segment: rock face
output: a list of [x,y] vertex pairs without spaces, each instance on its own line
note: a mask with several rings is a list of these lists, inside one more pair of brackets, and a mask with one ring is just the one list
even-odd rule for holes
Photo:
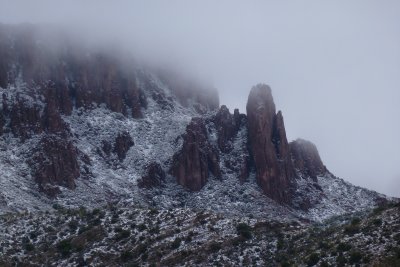
[[239,130],[240,122],[230,113],[228,108],[224,104],[219,110],[215,116],[214,121],[215,125],[217,129],[218,139],[218,147],[222,152],[227,153],[232,150],[232,140]]
[[80,176],[80,170],[78,162],[78,151],[71,141],[67,139],[58,137],[58,136],[47,135],[41,139],[38,150],[30,162],[35,180],[39,184],[39,189],[51,197],[55,197],[59,192],[58,186],[62,186],[71,189],[75,189],[75,179]]
[[[123,132],[119,134],[118,135],[116,138],[113,151],[117,154],[119,160],[122,161],[125,159],[126,155],[126,154],[129,150],[134,144],[134,142],[132,138],[129,133],[125,132]],[[103,149],[106,149],[105,153],[106,152],[107,153],[107,147],[103,147]]]
[[40,115],[41,111],[39,106],[30,103],[18,95],[17,95],[13,103],[10,103],[11,108],[9,113],[10,121],[10,127],[13,134],[21,138],[21,140],[25,140],[35,134],[43,133],[43,124],[42,119]]
[[165,181],[166,174],[165,173],[160,164],[156,162],[151,162],[147,168],[147,172],[145,176],[141,178],[138,182],[138,186],[141,188],[146,188],[148,189],[156,187],[160,187]]
[[217,133],[217,142],[219,150],[223,153],[224,159],[224,163],[227,168],[238,176],[240,182],[244,182],[249,175],[250,169],[250,158],[247,147],[239,151],[235,151],[233,142],[235,138],[240,130],[247,127],[247,119],[245,114],[240,114],[238,109],[235,109],[233,116],[230,112],[228,108],[223,104],[212,120],[215,126]]
[[[126,57],[110,53],[101,49],[95,50],[83,48],[78,43],[72,42],[65,36],[54,35],[50,32],[44,32],[32,25],[9,26],[0,24],[0,88],[2,99],[0,105],[0,136],[6,133],[10,133],[22,142],[40,135],[44,138],[41,142],[42,149],[35,159],[31,160],[35,179],[41,189],[53,197],[57,194],[56,185],[74,189],[74,179],[80,176],[78,164],[83,159],[76,156],[81,153],[75,147],[66,118],[76,110],[84,112],[100,107],[123,114],[125,118],[134,119],[142,118],[144,111],[151,100],[164,109],[173,110],[176,98],[186,106],[204,114],[219,107],[217,90],[204,87],[188,80],[177,79],[173,76],[163,75],[163,79],[169,85],[173,95],[167,96],[164,90],[160,90],[159,79],[137,68],[136,63]],[[114,141],[102,141],[101,154],[108,161],[111,153],[115,153],[120,162],[124,161],[127,152],[135,144],[128,132],[121,132]],[[53,142],[45,136],[52,136]],[[49,153],[43,150],[50,147]],[[69,161],[62,165],[61,160]],[[51,162],[44,160],[51,158]]]
[[274,118],[273,130],[272,143],[274,144],[276,155],[280,166],[281,174],[289,179],[295,177],[295,174],[292,161],[291,162],[290,150],[286,135],[286,132],[282,113],[283,112],[279,111]]
[[256,169],[256,178],[258,183],[266,194],[271,198],[282,203],[290,203],[290,197],[291,179],[295,177],[294,169],[290,157],[290,152],[286,136],[282,115],[280,112],[276,114],[275,106],[269,86],[260,84],[252,88],[248,100],[246,107],[247,111],[249,138],[250,146]]
[[317,176],[325,174],[328,170],[324,165],[320,157],[317,149],[315,145],[309,141],[307,141],[302,139],[298,139],[290,143],[290,150],[295,167],[303,176],[312,178],[315,181],[317,181]]
[[219,164],[219,155],[217,149],[208,141],[206,128],[204,119],[200,118],[193,118],[189,125],[187,127],[183,139],[183,144],[182,148],[178,153],[174,155],[172,166],[170,172],[177,179],[177,183],[192,191],[199,191],[206,183],[209,177],[209,173],[212,173],[216,178],[221,178],[221,174]]

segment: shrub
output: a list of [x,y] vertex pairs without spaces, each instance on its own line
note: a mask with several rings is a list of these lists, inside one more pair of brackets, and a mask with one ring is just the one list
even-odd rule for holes
[[216,242],[212,242],[210,245],[209,250],[210,252],[214,253],[219,251],[222,247],[220,243]]
[[348,251],[352,248],[350,244],[344,243],[339,243],[337,247],[337,250],[343,252]]
[[101,224],[101,220],[98,216],[98,218],[96,218],[90,221],[90,224],[94,226],[100,225]]
[[85,226],[81,226],[79,229],[78,233],[79,235],[83,233],[92,229],[92,225],[89,225]]
[[325,250],[330,248],[330,244],[324,241],[320,241],[318,244],[319,248],[324,249],[325,249]]
[[61,210],[62,208],[62,206],[56,203],[52,205],[53,209],[57,210]]
[[68,256],[72,251],[72,245],[70,241],[71,240],[62,240],[57,244],[57,248],[58,250],[61,254],[64,257]]
[[80,206],[79,209],[78,214],[79,212],[80,217],[82,217],[86,216],[87,212],[86,208],[82,206]]
[[291,267],[292,265],[292,264],[285,260],[281,262],[280,265],[282,267]]
[[172,242],[171,247],[172,249],[176,249],[179,248],[182,240],[178,237],[179,238],[174,238],[176,239]]
[[120,256],[120,259],[124,262],[126,262],[132,259],[133,259],[133,253],[131,251],[125,250],[127,251],[123,251]]
[[117,223],[119,218],[119,214],[117,213],[115,213],[112,215],[111,222],[113,224]]
[[307,258],[306,263],[309,266],[313,266],[315,265],[319,262],[320,258],[319,254],[315,253],[313,253]]
[[143,253],[141,257],[142,261],[146,261],[148,257],[148,255],[145,251],[145,253]]
[[252,238],[251,227],[245,223],[239,223],[236,228],[237,232],[237,234],[246,239],[250,239]]
[[134,256],[137,257],[145,253],[146,253],[148,246],[148,244],[146,243],[143,243],[139,244],[135,250]]
[[284,240],[281,238],[279,238],[277,242],[277,249],[280,250],[284,248]]
[[384,207],[382,206],[378,206],[380,207],[376,207],[373,211],[374,216],[375,215],[379,215],[380,214],[384,211]]
[[336,259],[336,262],[338,267],[345,266],[347,262],[346,258],[342,255],[344,254],[340,254]]
[[160,232],[160,227],[158,226],[154,226],[156,227],[152,227],[149,231],[150,234],[159,234]]
[[394,235],[393,238],[393,239],[398,242],[396,243],[400,245],[400,233],[398,233]]
[[356,251],[351,251],[349,255],[350,255],[349,262],[351,264],[355,264],[360,262],[362,258],[362,254],[360,252]]
[[153,208],[151,210],[150,208],[149,214],[152,215],[157,215],[159,212],[157,209]]
[[98,208],[96,208],[92,210],[92,215],[95,215],[100,214],[101,210]]
[[25,246],[25,250],[28,251],[33,251],[35,248],[33,244],[29,242],[30,243],[26,243]]
[[71,220],[68,224],[69,227],[71,231],[74,231],[78,228],[79,224],[76,220]]
[[353,235],[359,232],[360,229],[359,228],[358,224],[353,225],[353,224],[346,226],[344,230],[344,233],[348,235]]
[[354,220],[351,221],[351,225],[356,225],[360,224],[361,220],[360,218],[356,217],[352,219]]
[[379,218],[377,218],[373,220],[372,223],[376,226],[381,226],[382,222],[383,221]]
[[146,225],[142,223],[143,224],[138,225],[138,231],[141,232],[147,229],[147,226]]
[[37,233],[39,232],[33,231],[29,234],[30,239],[35,240],[39,234]]
[[128,238],[130,236],[131,232],[128,230],[121,230],[115,237],[117,241]]

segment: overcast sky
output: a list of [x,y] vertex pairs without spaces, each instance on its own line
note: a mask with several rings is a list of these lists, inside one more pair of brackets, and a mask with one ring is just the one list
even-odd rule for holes
[[220,102],[233,110],[236,106],[244,113],[248,93],[252,85],[262,82],[271,85],[277,108],[282,109],[289,141],[301,137],[315,143],[327,168],[336,175],[355,184],[394,196],[400,196],[400,0],[391,0],[279,1],[123,1],[60,1],[0,0],[0,22],[11,23],[28,22],[39,23],[66,24],[87,34],[121,43],[137,55],[142,55],[153,60],[166,61],[210,80],[220,90]]

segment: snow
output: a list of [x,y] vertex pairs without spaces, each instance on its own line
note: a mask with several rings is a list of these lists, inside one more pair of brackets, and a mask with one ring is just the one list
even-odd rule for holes
[[[177,184],[174,178],[167,174],[167,184],[162,188],[150,190],[138,189],[137,182],[144,174],[145,167],[152,161],[160,163],[164,170],[168,171],[173,156],[182,146],[183,141],[181,137],[191,119],[199,115],[192,106],[182,107],[170,90],[153,74],[141,71],[137,81],[139,85],[150,85],[145,92],[148,102],[148,107],[142,110],[144,115],[141,120],[110,111],[103,105],[95,105],[91,110],[74,109],[70,116],[63,116],[64,121],[68,124],[73,136],[73,140],[78,149],[91,158],[90,170],[93,176],[79,178],[76,182],[77,186],[75,190],[62,189],[62,194],[55,200],[50,200],[39,193],[30,172],[27,161],[40,140],[40,134],[28,139],[21,145],[20,141],[8,133],[0,137],[0,167],[2,171],[0,178],[0,213],[21,210],[48,210],[56,203],[72,207],[94,207],[117,201],[158,207],[167,209],[181,207],[197,210],[209,210],[231,216],[245,215],[261,218],[279,218],[286,220],[308,219],[318,221],[342,214],[359,211],[374,206],[378,194],[352,185],[328,173],[324,176],[318,177],[318,185],[322,187],[322,192],[315,188],[314,182],[305,176],[296,180],[298,192],[307,192],[313,206],[309,211],[303,211],[280,205],[266,197],[256,183],[253,169],[248,179],[242,183],[238,180],[237,174],[225,166],[225,162],[248,155],[247,146],[247,128],[242,127],[232,142],[233,150],[227,154],[220,152],[220,168],[223,175],[221,181],[211,176],[205,187],[199,192],[189,192]],[[136,144],[128,151],[124,161],[120,162],[114,153],[107,157],[101,152],[103,140],[113,144],[117,135],[124,131],[128,132]],[[0,94],[5,93],[12,102],[18,94],[27,104],[43,109],[45,104],[35,89],[26,94],[26,85],[18,78],[16,83],[5,89],[0,88]],[[203,115],[206,119],[210,142],[217,147],[217,131],[211,119],[215,112]],[[163,108],[152,99],[151,94],[155,91],[162,92],[168,99],[172,99],[173,108]]]

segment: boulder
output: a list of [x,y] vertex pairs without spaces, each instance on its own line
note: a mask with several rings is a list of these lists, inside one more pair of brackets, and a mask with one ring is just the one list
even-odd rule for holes
[[166,174],[165,173],[160,164],[156,162],[151,162],[146,168],[146,175],[141,178],[138,182],[138,186],[141,188],[146,188],[148,189],[156,187],[160,187],[165,181]]
[[122,161],[125,159],[126,155],[129,150],[134,144],[134,142],[132,138],[128,132],[121,132],[123,133],[119,133],[115,140],[113,152],[117,154],[119,160]]

